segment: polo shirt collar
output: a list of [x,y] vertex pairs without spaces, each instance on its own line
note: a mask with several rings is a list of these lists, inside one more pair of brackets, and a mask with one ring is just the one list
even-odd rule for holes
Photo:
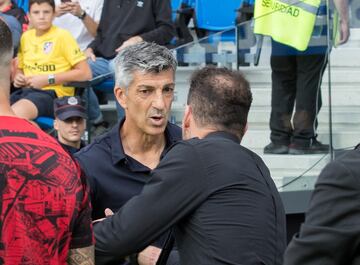
[[[126,155],[124,151],[120,136],[120,129],[125,121],[125,117],[119,122],[109,131],[111,149],[112,159],[113,164],[116,164],[125,159],[126,159]],[[165,129],[165,135],[166,145],[161,157],[162,159],[163,154],[165,154],[168,148],[177,141],[176,135],[175,135],[173,130],[170,129],[170,124],[169,121]]]
[[230,140],[239,144],[240,144],[240,141],[237,136],[231,133],[223,131],[216,131],[208,134],[205,138],[205,139],[210,138],[224,138]]

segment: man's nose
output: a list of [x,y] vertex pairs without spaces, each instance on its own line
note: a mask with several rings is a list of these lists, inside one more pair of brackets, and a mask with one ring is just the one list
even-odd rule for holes
[[153,104],[152,104],[154,108],[159,109],[161,110],[165,108],[165,104],[164,95],[160,92],[161,93],[156,93],[153,100]]

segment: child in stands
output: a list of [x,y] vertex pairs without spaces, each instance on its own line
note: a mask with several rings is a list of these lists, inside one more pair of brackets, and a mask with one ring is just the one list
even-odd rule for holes
[[69,32],[52,25],[52,22],[55,16],[55,7],[54,0],[30,0],[29,5],[29,18],[33,28],[25,32],[21,38],[18,56],[18,68],[14,80],[14,85],[20,89],[11,94],[11,106],[16,115],[25,119],[32,120],[40,116],[48,116],[53,117],[53,100],[58,97],[74,95],[74,87],[65,87],[63,84],[74,81],[84,81],[91,78],[91,72],[84,55],[76,42]]

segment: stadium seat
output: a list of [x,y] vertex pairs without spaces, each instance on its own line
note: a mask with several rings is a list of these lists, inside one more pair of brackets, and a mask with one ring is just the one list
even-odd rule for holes
[[236,11],[240,6],[243,0],[222,1],[220,6],[219,4],[219,0],[195,0],[195,9],[196,27],[202,29],[213,31],[221,31],[228,30],[235,27],[236,15]]
[[28,11],[29,5],[29,0],[14,0],[17,5],[21,8],[27,13],[28,13],[29,9]]
[[40,128],[46,131],[53,129],[54,120],[53,118],[40,116],[41,117],[36,118],[34,121],[38,124]]

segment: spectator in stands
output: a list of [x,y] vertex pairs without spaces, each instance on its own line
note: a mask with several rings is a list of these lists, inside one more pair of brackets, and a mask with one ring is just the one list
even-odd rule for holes
[[284,265],[311,265],[316,264],[337,265],[350,264],[355,265],[360,264],[360,228],[359,224],[360,216],[360,167],[359,163],[360,157],[360,150],[358,146],[356,149],[348,152],[326,166],[320,174],[314,189],[304,223],[301,227],[299,234],[295,235],[289,244],[284,256]]
[[[175,30],[173,25],[171,16],[172,14],[170,0],[149,0],[151,1],[137,0],[125,1],[105,1],[97,35],[86,51],[86,55],[89,59],[89,63],[94,77],[110,72],[114,72],[111,61],[121,49],[129,45],[141,42],[141,41],[154,42],[161,45],[165,45],[169,43],[175,34]],[[119,118],[123,117],[123,110],[117,104]],[[92,106],[96,103],[92,101]]]
[[171,148],[150,175],[150,181],[145,185],[141,194],[128,201],[118,212],[95,225],[94,229],[96,241],[95,250],[96,264],[106,264],[117,258],[141,249],[169,228],[175,225],[175,237],[179,248],[180,264],[264,264],[281,265],[283,252],[286,246],[285,233],[285,214],[279,194],[267,168],[259,156],[239,144],[246,130],[247,118],[252,99],[249,84],[241,73],[224,68],[207,67],[194,73],[191,79],[187,105],[183,120],[183,137],[190,140],[179,142]]
[[52,22],[55,16],[55,5],[53,0],[30,0],[29,7],[29,16],[31,23],[34,28],[24,33],[21,39],[20,48],[18,56],[18,69],[15,77],[14,86],[22,88],[12,93],[11,98],[12,108],[16,115],[20,117],[32,120],[39,116],[48,116],[53,117],[53,101],[56,97],[69,96],[74,95],[74,88],[62,86],[64,83],[74,81],[84,81],[91,78],[91,72],[84,56],[77,44],[69,32],[52,25]]
[[[81,50],[85,50],[89,44],[93,41],[96,34],[103,6],[103,0],[85,0],[73,1],[55,0],[56,8],[56,17],[54,21],[54,25],[66,29],[71,33],[78,43]],[[92,122],[94,130],[94,135],[98,135],[104,132],[108,126],[104,121],[102,114],[99,107],[98,100],[92,88],[90,89],[89,100],[89,116],[91,122]]]
[[83,101],[80,97],[75,97],[65,97],[59,98],[54,100],[54,113],[55,117],[54,124],[54,128],[57,132],[57,138],[60,144],[68,151],[72,154],[78,151],[85,146],[84,140],[83,142],[81,138],[83,136],[86,126],[86,118],[87,118],[85,105]]
[[85,177],[81,175],[81,170],[77,164],[60,146],[54,139],[34,126],[26,120],[16,117],[9,103],[10,77],[10,62],[12,55],[11,32],[4,22],[0,18],[0,161],[0,207],[1,211],[0,222],[0,264],[18,265],[23,264],[78,264],[94,264],[94,251],[91,218],[91,211]]
[[[329,145],[323,144],[317,140],[317,116],[320,110],[322,102],[321,97],[321,85],[323,73],[327,65],[327,58],[329,51],[329,47],[325,46],[310,46],[303,52],[297,50],[291,47],[272,40],[271,69],[272,67],[272,92],[270,125],[271,133],[270,137],[271,141],[264,149],[264,153],[273,154],[304,154],[327,153],[329,150]],[[340,44],[345,43],[349,37],[349,20],[347,0],[334,0],[335,4],[340,16]],[[326,7],[317,9],[320,11],[326,12]],[[327,34],[325,26],[322,33]],[[295,106],[294,115],[292,114]]]
[[[181,139],[181,131],[179,127],[168,122],[169,115],[174,93],[174,81],[176,66],[176,61],[171,52],[167,49],[154,43],[142,42],[122,49],[118,55],[115,62],[116,86],[114,92],[117,100],[125,110],[125,117],[111,130],[95,140],[92,144],[88,145],[75,155],[85,173],[88,177],[91,188],[91,199],[93,207],[93,219],[98,219],[104,217],[104,211],[108,206],[113,210],[117,210],[132,197],[140,193],[145,183],[149,181],[151,170],[155,168],[172,144]],[[143,264],[145,258],[155,252],[157,260],[162,240],[152,243],[153,247],[149,247],[139,254],[138,258],[139,264]]]
[[29,21],[27,16],[23,9],[19,7],[18,7],[16,3],[10,0],[0,0],[0,12],[1,12],[5,14],[13,16],[18,20],[22,27],[22,31],[25,32],[28,28]]
[[93,41],[96,35],[97,30],[100,19],[103,6],[103,0],[85,0],[73,1],[55,0],[56,8],[56,17],[54,21],[54,25],[63,28],[67,30],[71,33],[78,43],[82,51],[86,50],[87,46]]

